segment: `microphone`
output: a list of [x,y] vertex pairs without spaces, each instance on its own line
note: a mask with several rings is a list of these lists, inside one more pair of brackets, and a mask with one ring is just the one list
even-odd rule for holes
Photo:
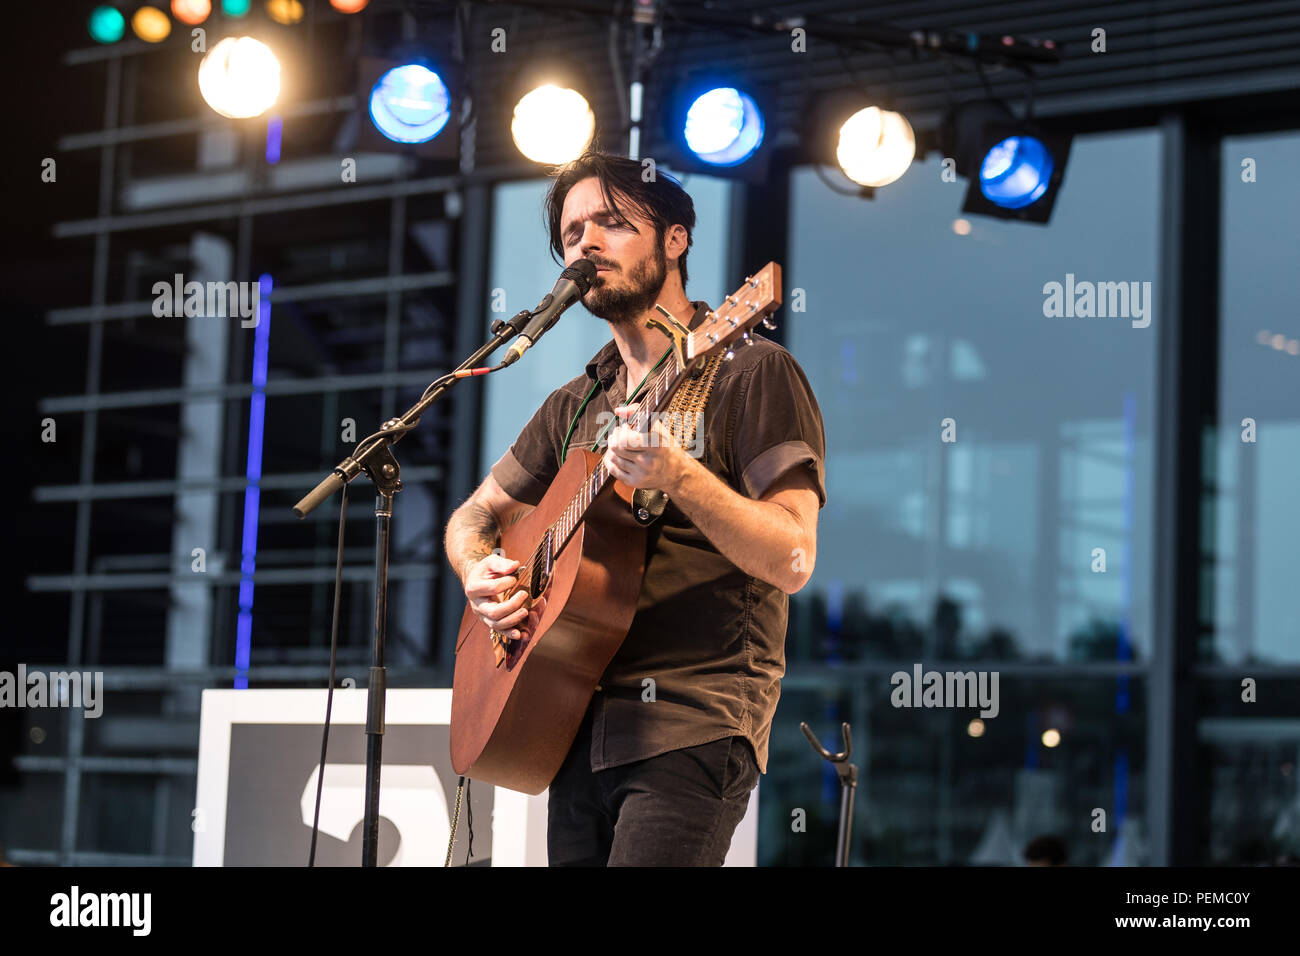
[[518,339],[509,349],[502,363],[503,367],[513,364],[557,321],[560,315],[586,294],[597,272],[596,266],[588,259],[583,258],[564,269],[553,289],[541,302],[519,334]]

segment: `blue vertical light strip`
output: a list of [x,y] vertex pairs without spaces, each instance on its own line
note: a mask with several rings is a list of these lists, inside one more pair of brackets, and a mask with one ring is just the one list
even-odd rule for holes
[[270,117],[268,121],[265,153],[265,157],[268,164],[276,164],[280,161],[281,150],[282,118],[278,113]]
[[272,278],[268,273],[259,277],[259,294],[253,353],[246,477],[241,553],[235,662],[234,689],[247,689],[251,649],[252,617],[259,511],[265,413],[265,389],[267,381]]

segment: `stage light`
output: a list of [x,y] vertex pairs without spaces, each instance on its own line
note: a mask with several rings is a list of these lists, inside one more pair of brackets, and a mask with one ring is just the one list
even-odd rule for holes
[[259,115],[272,106],[278,97],[280,85],[280,64],[271,49],[253,37],[223,38],[204,57],[199,66],[198,79],[201,94],[210,107],[221,115],[232,118],[249,118]]
[[982,162],[979,177],[980,188],[985,197],[997,205],[1009,209],[1018,209],[1037,201],[1048,188],[1054,167],[1051,153],[1041,141],[1031,136],[1013,136],[1000,141],[991,148]]
[[304,15],[304,9],[300,0],[267,0],[266,9],[269,16],[278,23],[285,25],[291,25],[300,22]]
[[244,17],[249,11],[251,0],[222,0],[222,10],[225,15],[233,17]]
[[837,161],[847,177],[861,185],[874,188],[886,185],[899,179],[911,165],[916,151],[916,140],[911,126],[901,114],[872,106],[858,111],[848,118],[840,128],[836,154]]
[[132,29],[140,39],[150,43],[158,43],[165,39],[171,33],[171,21],[165,12],[153,6],[143,6],[136,11],[131,20]]
[[431,140],[441,132],[450,118],[450,95],[446,85],[438,73],[420,64],[406,64],[387,70],[372,89],[369,98],[369,112],[375,127],[388,139],[401,143],[422,143]]
[[368,4],[369,0],[330,0],[331,6],[340,12],[346,14],[351,14],[359,12],[365,8]]
[[125,20],[120,11],[110,6],[100,6],[93,10],[89,19],[88,26],[91,37],[97,42],[105,44],[115,43],[122,38],[125,28]]
[[176,19],[188,25],[198,25],[207,19],[211,13],[212,6],[210,0],[171,0],[171,12]]
[[1004,104],[996,102],[975,102],[962,105],[952,112],[944,123],[942,147],[946,155],[955,159],[956,172],[970,180],[962,211],[1041,223],[1048,221],[1063,179],[1072,138],[1069,134],[1046,131],[1017,119]]
[[765,130],[764,118],[754,99],[748,93],[733,87],[716,87],[696,97],[686,112],[683,133],[687,146],[696,157],[707,164],[718,166],[734,166],[750,158],[763,142]]
[[511,128],[512,136],[517,147],[524,156],[535,162],[553,165],[566,163],[578,157],[592,140],[595,130],[595,116],[586,98],[574,89],[547,84],[529,91],[515,105]]

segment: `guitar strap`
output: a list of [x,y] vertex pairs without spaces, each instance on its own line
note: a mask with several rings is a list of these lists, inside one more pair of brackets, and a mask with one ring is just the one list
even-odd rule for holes
[[[697,426],[701,421],[722,360],[716,351],[694,367],[686,380],[682,382],[665,410],[670,428],[675,430],[675,436],[685,449],[694,448]],[[664,491],[641,489],[635,489],[632,502],[633,518],[643,526],[648,526],[661,517],[670,498]]]

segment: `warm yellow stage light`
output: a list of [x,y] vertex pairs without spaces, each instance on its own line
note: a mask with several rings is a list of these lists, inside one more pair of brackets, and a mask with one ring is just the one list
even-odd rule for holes
[[836,157],[846,176],[863,186],[874,187],[884,186],[900,178],[911,164],[915,155],[915,138],[909,123],[901,114],[882,110],[874,106],[859,111],[849,118],[841,128]]
[[156,7],[150,6],[143,6],[135,12],[131,19],[132,29],[140,39],[152,43],[158,43],[165,39],[171,33],[171,22],[166,13]]
[[535,162],[554,165],[566,163],[578,157],[592,140],[596,119],[586,98],[576,91],[547,84],[533,90],[521,98],[515,108],[511,129],[515,144],[524,156]]
[[369,0],[330,0],[331,5],[337,10],[346,14],[358,13],[368,5]]
[[281,24],[290,25],[297,23],[302,20],[304,13],[303,4],[298,0],[268,0],[266,7],[267,13],[272,19]]
[[211,13],[212,5],[210,0],[172,0],[171,5],[172,15],[178,20],[189,25],[196,25],[205,21]]
[[212,109],[221,115],[233,118],[247,118],[259,115],[275,104],[280,88],[280,64],[271,49],[256,39],[247,36],[225,38],[215,45],[204,57],[199,66],[198,80],[202,96]]

